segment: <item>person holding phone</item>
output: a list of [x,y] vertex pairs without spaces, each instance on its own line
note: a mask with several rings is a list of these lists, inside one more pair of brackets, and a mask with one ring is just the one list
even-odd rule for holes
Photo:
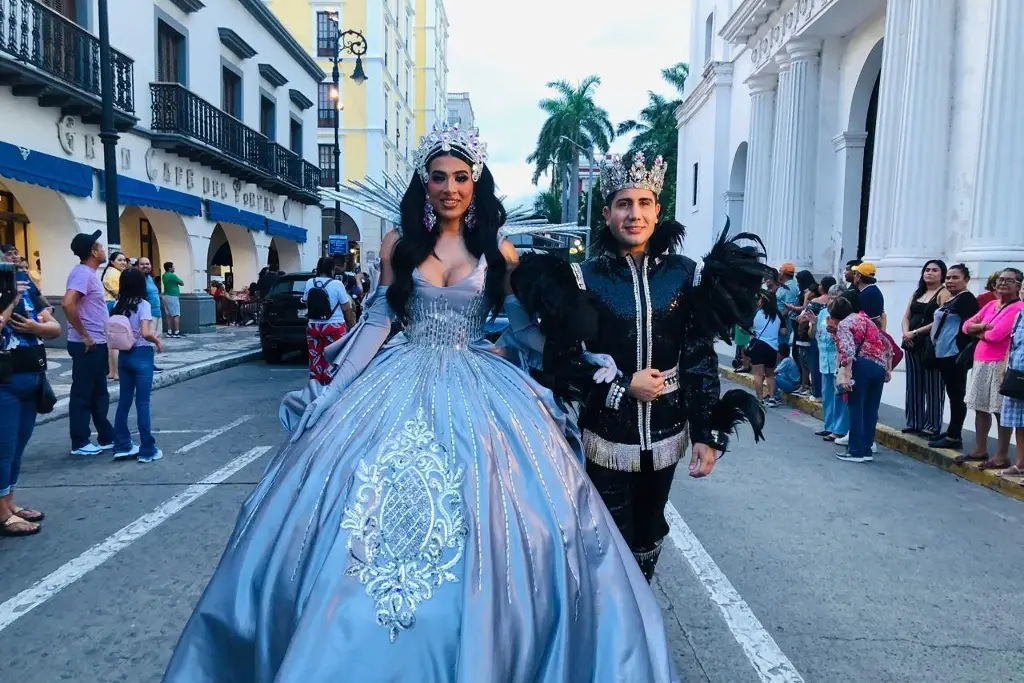
[[23,454],[34,429],[37,412],[37,402],[44,385],[46,357],[42,340],[60,336],[61,327],[51,314],[49,305],[31,283],[19,281],[15,278],[16,265],[4,263],[0,265],[0,352],[2,359],[0,366],[0,536],[25,536],[39,533],[44,516],[42,512],[20,507],[14,501],[14,492],[17,484]]

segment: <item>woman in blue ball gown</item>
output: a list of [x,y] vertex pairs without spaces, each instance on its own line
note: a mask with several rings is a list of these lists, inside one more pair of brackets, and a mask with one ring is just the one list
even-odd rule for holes
[[[484,339],[483,325],[490,312],[516,304],[506,293],[516,250],[497,236],[506,216],[485,163],[486,148],[473,131],[442,127],[425,137],[415,157],[416,172],[402,201],[402,231],[389,233],[382,243],[380,285],[362,320],[343,341],[332,385],[297,419],[292,440],[276,456],[242,510],[221,562],[180,638],[163,681],[171,683],[677,683],[660,611],[650,588],[585,472],[580,453],[566,440],[567,420],[550,393]],[[389,340],[393,320],[403,331]]]

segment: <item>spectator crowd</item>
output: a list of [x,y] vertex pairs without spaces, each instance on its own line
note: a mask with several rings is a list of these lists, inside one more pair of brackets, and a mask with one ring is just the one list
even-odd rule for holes
[[[885,299],[877,283],[877,269],[873,263],[851,260],[846,266],[844,284],[829,276],[817,281],[809,270],[797,271],[791,262],[780,265],[777,279],[767,283],[759,298],[750,336],[737,329],[735,370],[752,373],[756,391],[767,408],[779,405],[782,392],[821,402],[825,425],[817,435],[841,447],[836,456],[849,462],[869,462],[876,450],[874,439],[884,387],[900,363],[905,363],[904,433],[925,439],[931,447],[961,451],[955,462],[977,461],[981,469],[998,471],[1001,476],[1018,478],[1024,487],[1024,305],[1021,301],[1022,272],[1012,267],[989,275],[982,294],[976,297],[970,290],[971,272],[965,264],[949,266],[935,258],[923,264],[917,286],[902,310],[898,331],[887,315]],[[970,409],[975,413],[975,442],[965,450],[963,429]],[[993,425],[997,436],[994,454],[988,447]],[[1012,462],[1008,450],[1015,435],[1017,456]],[[949,401],[950,420],[944,424],[945,403]]]

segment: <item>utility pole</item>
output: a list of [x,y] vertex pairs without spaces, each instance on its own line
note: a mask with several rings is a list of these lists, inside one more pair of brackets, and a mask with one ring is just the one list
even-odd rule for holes
[[98,15],[100,50],[101,88],[101,99],[102,109],[100,138],[103,146],[106,219],[106,233],[108,254],[120,249],[120,219],[116,151],[118,136],[114,123],[113,108],[113,70],[109,32],[108,0],[98,0]]

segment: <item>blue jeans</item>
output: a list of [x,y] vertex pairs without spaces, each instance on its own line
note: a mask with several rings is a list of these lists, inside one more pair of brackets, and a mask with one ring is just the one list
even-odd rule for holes
[[824,429],[836,435],[846,435],[849,431],[849,414],[847,405],[835,391],[835,374],[827,373],[820,373],[822,381],[822,404],[824,416]]
[[69,400],[69,425],[72,449],[81,448],[90,442],[90,417],[96,428],[98,441],[102,445],[112,444],[113,440],[113,429],[107,417],[109,405],[109,397],[106,378],[109,371],[107,344],[98,344],[86,353],[85,344],[78,342],[67,342],[67,348],[72,360],[72,383]]
[[0,384],[0,496],[4,496],[12,492],[18,481],[23,453],[34,429],[36,416],[36,401],[43,373],[16,373],[12,375],[9,383]]
[[860,457],[871,457],[871,448],[874,441],[883,389],[885,384],[885,370],[875,362],[858,358],[854,361],[852,375],[854,382],[853,390],[849,393],[849,417],[850,421],[849,444],[849,455]]
[[812,339],[811,343],[809,356],[810,360],[810,372],[812,396],[821,399],[823,396],[823,380],[819,365],[820,355],[820,351],[816,341]]
[[782,377],[776,376],[776,382],[777,392],[779,391],[787,393],[793,393],[799,386],[799,382],[792,382]]
[[138,428],[140,440],[140,456],[149,456],[154,454],[156,450],[155,440],[152,434],[150,404],[154,371],[154,347],[141,346],[127,352],[122,351],[119,355],[119,363],[120,395],[114,423],[114,454],[130,451],[132,447],[131,434],[128,425],[128,418],[133,402],[136,408]]

